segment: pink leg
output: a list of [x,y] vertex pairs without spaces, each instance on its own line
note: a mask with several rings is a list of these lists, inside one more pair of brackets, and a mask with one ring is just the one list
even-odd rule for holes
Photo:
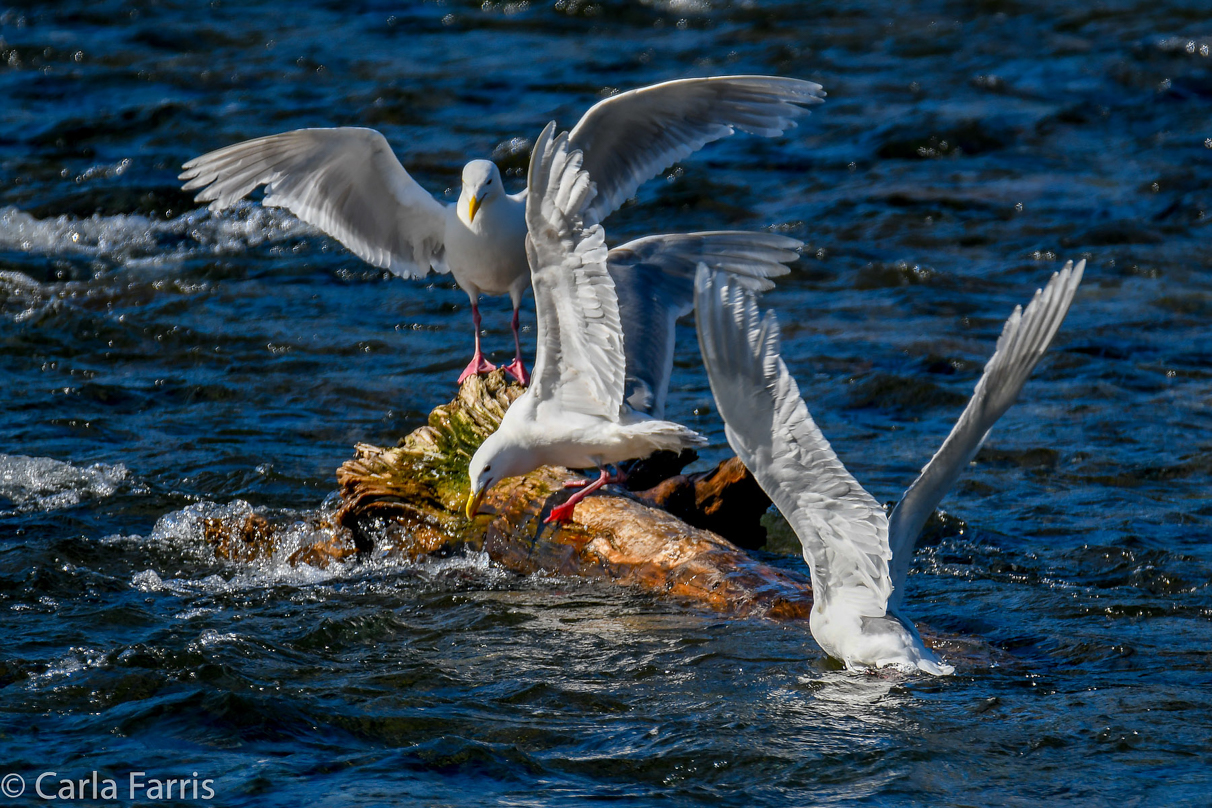
[[[605,484],[620,484],[625,482],[628,475],[616,467],[615,471],[609,474]],[[563,487],[567,489],[582,488],[590,484],[589,480],[574,480],[565,482]]]
[[589,484],[573,495],[564,503],[554,508],[543,523],[571,521],[575,506],[589,494],[601,488],[609,482],[609,475],[606,470],[602,468],[598,479]]
[[519,333],[519,309],[515,306],[512,319],[512,329],[515,342],[515,357],[512,363],[503,368],[516,379],[521,385],[529,385],[530,376],[523,362]]
[[481,351],[480,340],[481,318],[477,303],[473,302],[472,309],[474,328],[475,348],[472,360],[459,376],[457,383],[461,385],[466,379],[473,375],[487,373],[496,369],[483,355]]

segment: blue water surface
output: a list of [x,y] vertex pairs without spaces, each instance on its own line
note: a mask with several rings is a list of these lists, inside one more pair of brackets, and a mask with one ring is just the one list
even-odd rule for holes
[[[0,774],[21,773],[30,788],[12,804],[34,804],[37,774],[210,778],[221,805],[576,805],[611,800],[630,805],[1212,805],[1212,547],[1212,349],[1212,14],[1205,0],[925,0],[554,2],[60,2],[0,5]],[[821,427],[852,472],[882,501],[897,499],[958,417],[1006,317],[1068,259],[1088,259],[1086,279],[1053,348],[943,507],[967,525],[918,550],[907,611],[935,628],[982,637],[1010,660],[941,679],[850,674],[825,659],[804,626],[725,618],[604,584],[507,573],[478,555],[417,562],[364,561],[322,571],[218,561],[202,534],[204,519],[267,512],[305,541],[356,441],[391,445],[449,397],[472,346],[467,298],[448,277],[396,280],[290,216],[252,202],[213,216],[178,189],[181,162],[242,139],[305,126],[364,125],[382,130],[417,181],[449,200],[467,158],[494,157],[518,190],[530,142],[549,119],[566,127],[607,94],[669,78],[765,72],[819,81],[830,97],[784,138],[735,137],[712,145],[654,181],[605,223],[611,244],[655,232],[734,228],[777,230],[808,242],[792,273],[764,298],[784,323],[784,355]],[[689,325],[684,327],[667,414],[711,437],[703,467],[729,454]],[[486,346],[497,363],[511,357],[508,298],[484,300]]]

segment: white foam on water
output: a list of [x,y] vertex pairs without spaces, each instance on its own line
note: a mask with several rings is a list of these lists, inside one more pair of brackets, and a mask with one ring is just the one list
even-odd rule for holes
[[27,686],[31,689],[37,689],[55,684],[59,681],[92,668],[108,666],[108,654],[102,650],[83,647],[73,647],[68,654],[49,663],[44,671],[31,673]]
[[95,215],[82,219],[65,215],[53,218],[39,219],[13,206],[0,207],[0,248],[53,256],[97,258],[133,266],[160,266],[198,255],[240,252],[260,245],[318,232],[286,211],[244,202],[220,214],[213,214],[204,208],[188,212],[166,221],[138,214]]
[[214,614],[222,611],[218,608],[198,607],[186,610],[177,614],[173,615],[173,619],[178,620],[189,620]]
[[198,639],[190,643],[191,650],[197,652],[220,645],[237,643],[241,639],[240,635],[233,633],[221,633],[211,629],[205,629]]
[[[236,570],[234,574],[214,573],[200,579],[157,578],[160,589],[180,594],[220,594],[278,585],[306,585],[346,576],[345,565],[335,564],[325,571],[305,565],[292,566],[287,559],[299,548],[331,538],[331,532],[316,524],[322,512],[268,513],[275,528],[275,551],[271,557],[247,562],[219,562]],[[235,500],[225,505],[209,502],[199,502],[164,515],[156,523],[146,541],[166,545],[197,560],[212,563],[217,560],[206,536],[208,526],[217,522],[223,530],[237,532],[256,511],[249,502]],[[148,585],[150,577],[132,580],[132,586]]]
[[492,564],[488,553],[482,552],[470,552],[459,555],[442,558],[423,557],[412,564],[413,568],[436,576],[450,572],[470,572],[488,575],[501,570]]
[[145,570],[132,576],[131,587],[144,592],[152,592],[164,589],[164,583],[158,574],[151,570]]
[[[175,554],[210,566],[218,562],[224,569],[199,578],[162,577],[163,573],[147,569],[132,576],[130,586],[143,591],[159,591],[185,596],[229,594],[278,586],[310,587],[342,581],[375,591],[382,588],[395,589],[405,580],[471,577],[489,586],[514,577],[491,562],[486,552],[471,552],[443,558],[402,559],[393,555],[331,563],[325,570],[304,564],[290,565],[289,557],[301,548],[332,538],[331,516],[339,500],[331,500],[315,511],[261,511],[241,499],[225,504],[198,502],[161,516],[144,542],[170,547]],[[237,532],[254,513],[263,515],[274,525],[275,549],[271,557],[242,562],[218,559],[206,537],[208,526],[218,522],[223,530]],[[113,537],[109,541],[128,541],[130,537]],[[406,573],[403,578],[390,575],[394,572]],[[388,573],[386,581],[379,574]]]
[[516,579],[515,574],[493,563],[487,552],[466,552],[446,557],[422,557],[414,561],[404,562],[395,561],[396,565],[403,563],[411,570],[418,572],[424,577],[433,580],[452,577],[473,578],[478,586],[492,586]]
[[114,495],[127,480],[129,472],[123,464],[94,464],[83,468],[50,458],[15,455],[0,455],[0,513],[4,513],[5,499],[15,506],[7,512],[25,513],[37,511],[51,511],[75,506],[87,498],[102,498]]

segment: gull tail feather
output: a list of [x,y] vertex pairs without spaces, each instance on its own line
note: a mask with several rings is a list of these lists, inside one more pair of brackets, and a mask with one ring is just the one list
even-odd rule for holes
[[651,447],[649,453],[660,451],[680,452],[683,448],[701,447],[708,443],[707,439],[698,433],[677,423],[661,420],[641,420],[628,426],[628,432]]

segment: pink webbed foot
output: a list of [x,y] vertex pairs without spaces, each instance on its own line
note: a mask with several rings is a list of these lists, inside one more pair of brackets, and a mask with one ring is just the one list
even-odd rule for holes
[[571,500],[558,506],[553,507],[550,513],[544,520],[544,524],[548,524],[553,522],[562,523],[567,523],[572,521],[573,514],[577,503]]
[[503,366],[503,369],[519,382],[522,386],[528,386],[530,382],[530,375],[525,366],[521,358],[517,357],[510,364]]
[[[544,523],[571,521],[575,506],[589,494],[599,489],[608,482],[609,476],[603,468],[598,478],[587,484],[582,483],[582,489],[573,495],[563,504],[553,508],[549,515],[544,521]],[[565,487],[580,487],[574,481],[574,485]]]
[[480,353],[476,353],[468,365],[462,372],[457,381],[459,385],[472,375],[489,373],[497,368]]

